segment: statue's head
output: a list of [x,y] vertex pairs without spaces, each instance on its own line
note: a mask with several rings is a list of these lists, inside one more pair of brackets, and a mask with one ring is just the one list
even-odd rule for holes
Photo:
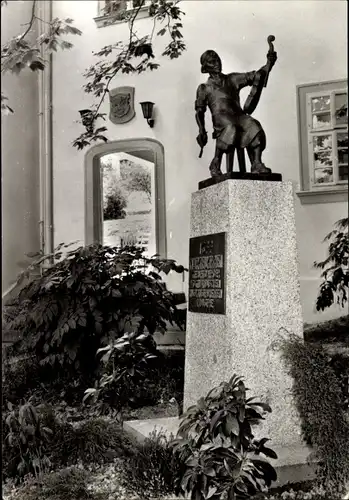
[[211,50],[206,50],[202,55],[200,59],[201,65],[201,72],[204,73],[221,73],[222,69],[222,65],[221,60],[217,53],[215,51]]

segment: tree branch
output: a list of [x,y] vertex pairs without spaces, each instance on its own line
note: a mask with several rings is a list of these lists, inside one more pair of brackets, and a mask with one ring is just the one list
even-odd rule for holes
[[31,16],[31,18],[29,22],[29,25],[27,29],[22,35],[20,38],[20,40],[23,40],[27,34],[28,34],[32,27],[35,19],[36,18],[35,13],[36,1],[38,0],[33,0]]
[[[98,104],[93,116],[93,120],[96,120],[99,111],[103,103],[107,93],[109,92],[109,87],[111,82],[119,71],[121,67],[117,67],[112,75],[107,78],[107,82],[103,93],[100,100],[99,104]],[[126,53],[124,57],[124,61],[126,61],[128,56],[130,52],[132,41],[134,33],[133,32],[135,20],[139,13],[142,7],[144,2],[141,2],[137,9],[131,18],[129,23],[130,31],[129,40],[129,44]]]

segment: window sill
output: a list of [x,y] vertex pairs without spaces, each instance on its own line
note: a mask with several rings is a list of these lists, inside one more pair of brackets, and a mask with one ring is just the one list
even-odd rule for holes
[[[127,19],[121,19],[117,17],[117,14],[107,14],[109,15],[104,15],[94,18],[94,20],[98,28],[101,28],[117,24],[121,24],[127,22]],[[138,19],[149,17],[149,10],[148,6],[143,6],[139,11],[137,18]],[[127,10],[127,14],[131,14],[135,12],[137,10],[135,9],[131,10]]]
[[307,191],[300,191],[296,192],[297,196],[299,197],[302,204],[328,203],[335,202],[344,202],[348,201],[348,185],[343,185],[330,189],[326,189]]

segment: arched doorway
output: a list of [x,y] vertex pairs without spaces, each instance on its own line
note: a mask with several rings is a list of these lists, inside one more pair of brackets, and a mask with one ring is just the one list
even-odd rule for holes
[[142,242],[148,244],[150,254],[156,253],[163,257],[167,257],[166,240],[166,215],[165,194],[164,147],[156,140],[144,138],[114,141],[94,146],[86,153],[85,160],[85,244],[99,243],[106,244],[117,244],[124,241],[131,243]]

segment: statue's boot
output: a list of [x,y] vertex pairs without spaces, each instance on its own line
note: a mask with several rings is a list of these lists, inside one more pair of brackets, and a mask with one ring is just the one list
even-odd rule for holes
[[261,163],[256,163],[252,164],[251,169],[251,173],[264,174],[268,174],[272,173],[271,169],[267,167],[262,163],[260,162]]
[[222,175],[224,175],[223,174],[220,167],[220,161],[215,159],[211,162],[210,169],[211,177],[218,177]]
[[216,169],[218,168],[212,169],[210,168],[211,177],[218,177],[223,175],[223,173],[220,169]]

